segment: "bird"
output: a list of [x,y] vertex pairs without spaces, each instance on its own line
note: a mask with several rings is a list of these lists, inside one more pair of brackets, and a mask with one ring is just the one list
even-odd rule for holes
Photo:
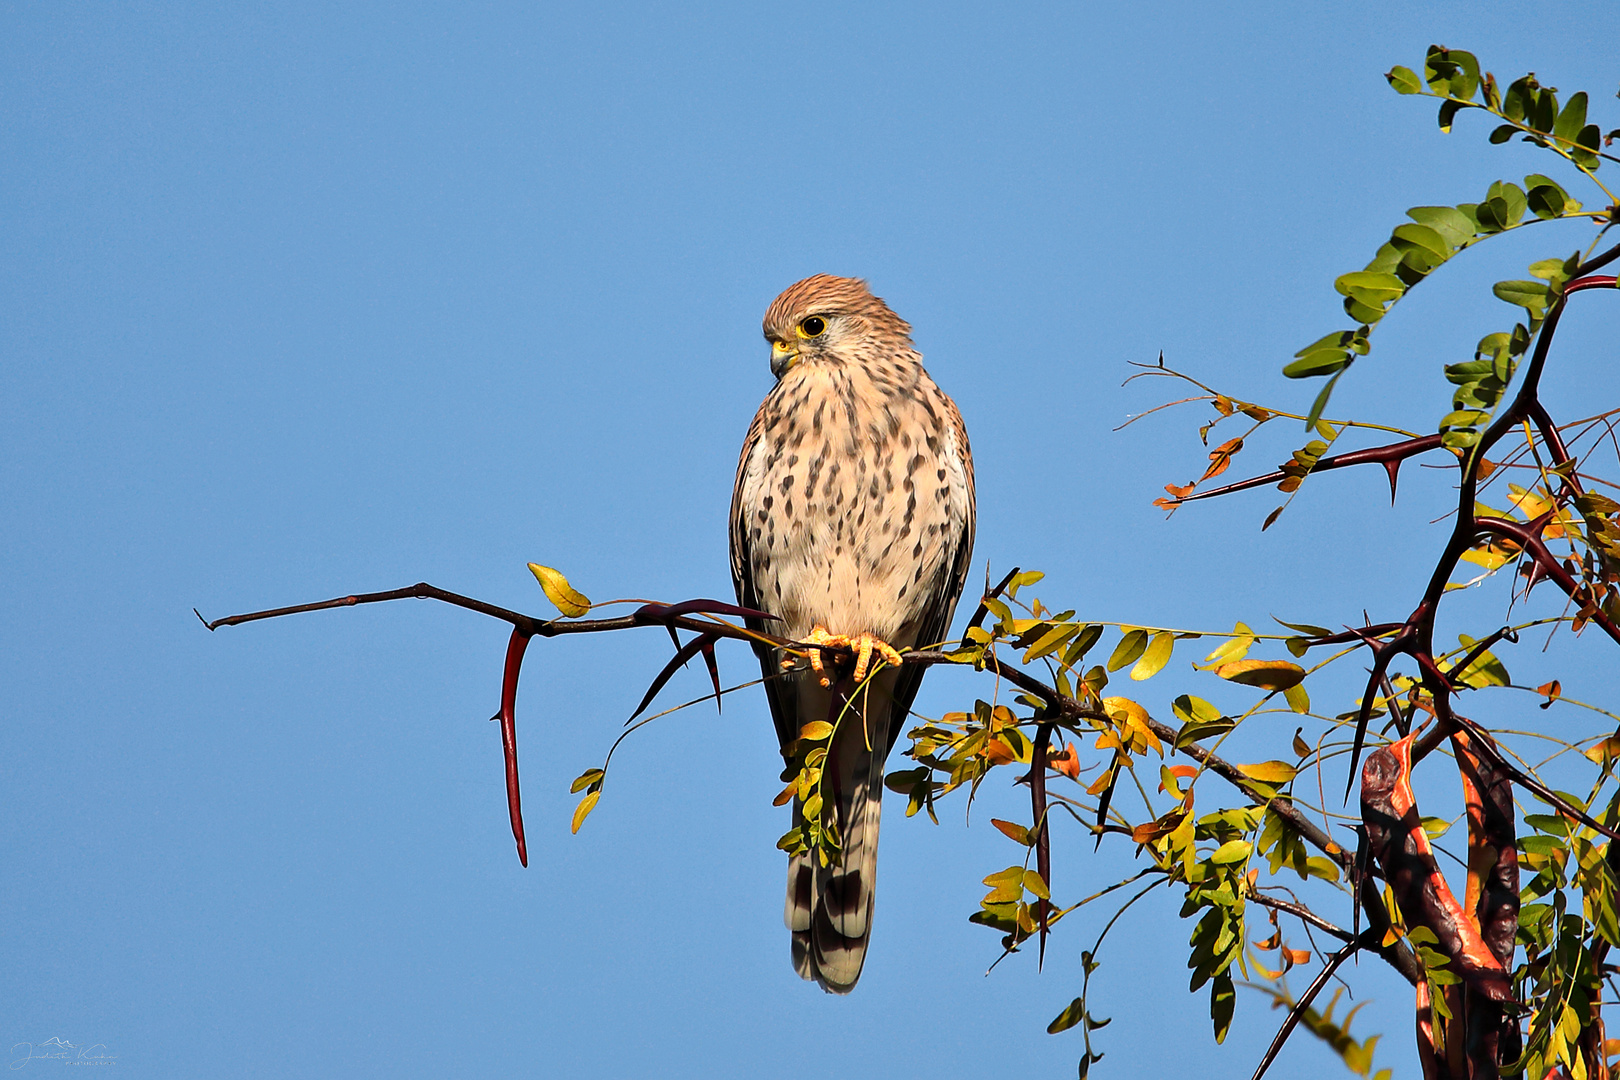
[[[775,382],[756,413],[741,451],[729,521],[731,567],[739,605],[775,618],[748,617],[749,628],[811,646],[791,651],[765,642],[754,643],[779,744],[792,771],[792,747],[806,723],[838,720],[822,764],[820,820],[836,829],[837,847],[829,860],[812,850],[790,855],[785,910],[795,971],[834,994],[853,990],[867,954],[874,903],[884,761],[904,726],[925,668],[903,664],[899,651],[943,642],[967,576],[976,530],[974,473],[967,433],[957,407],[925,370],[906,323],[860,279],[818,274],[793,284],[771,303],[762,322]],[[845,648],[855,657],[854,670],[829,670],[819,646]],[[794,822],[804,822],[805,805],[794,798]]]

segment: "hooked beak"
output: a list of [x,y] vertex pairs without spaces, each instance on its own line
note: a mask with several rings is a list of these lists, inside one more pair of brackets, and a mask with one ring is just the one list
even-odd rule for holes
[[783,377],[792,366],[798,361],[800,355],[798,346],[776,341],[772,345],[770,368],[774,376],[779,379]]

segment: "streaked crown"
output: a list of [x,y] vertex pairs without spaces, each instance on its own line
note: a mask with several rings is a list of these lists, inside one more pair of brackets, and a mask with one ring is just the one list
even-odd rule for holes
[[763,331],[768,340],[793,341],[796,327],[810,316],[834,317],[840,316],[866,323],[873,336],[909,339],[911,326],[891,310],[882,299],[872,293],[864,280],[818,274],[796,283],[780,294],[767,310],[763,322]]

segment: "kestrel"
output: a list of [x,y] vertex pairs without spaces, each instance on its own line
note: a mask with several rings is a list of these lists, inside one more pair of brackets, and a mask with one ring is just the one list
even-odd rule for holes
[[[974,476],[967,435],[955,403],[930,379],[909,337],[911,328],[859,279],[816,275],[787,288],[770,306],[762,323],[777,381],[757,412],[742,448],[730,517],[731,563],[739,604],[771,613],[782,621],[754,627],[798,641],[850,646],[859,656],[855,672],[823,670],[820,650],[811,650],[814,667],[784,659],[782,650],[756,644],[775,727],[783,750],[797,739],[803,724],[844,714],[823,763],[823,819],[837,825],[842,857],[827,867],[812,855],[790,856],[785,913],[796,971],[833,993],[848,993],[860,975],[869,941],[885,757],[902,731],[924,669],[900,664],[895,650],[936,644],[945,638],[967,574],[975,532]],[[856,693],[874,654],[889,663]]]

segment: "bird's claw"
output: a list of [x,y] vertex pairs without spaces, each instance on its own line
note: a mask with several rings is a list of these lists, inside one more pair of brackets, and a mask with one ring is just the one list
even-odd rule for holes
[[887,642],[869,633],[854,636],[830,633],[824,626],[816,625],[806,638],[806,642],[814,647],[809,651],[811,665],[823,687],[830,687],[831,681],[827,674],[822,652],[824,648],[839,648],[850,649],[855,653],[856,661],[853,676],[855,682],[860,683],[866,678],[874,652],[888,663],[898,666],[903,662],[899,652]]

